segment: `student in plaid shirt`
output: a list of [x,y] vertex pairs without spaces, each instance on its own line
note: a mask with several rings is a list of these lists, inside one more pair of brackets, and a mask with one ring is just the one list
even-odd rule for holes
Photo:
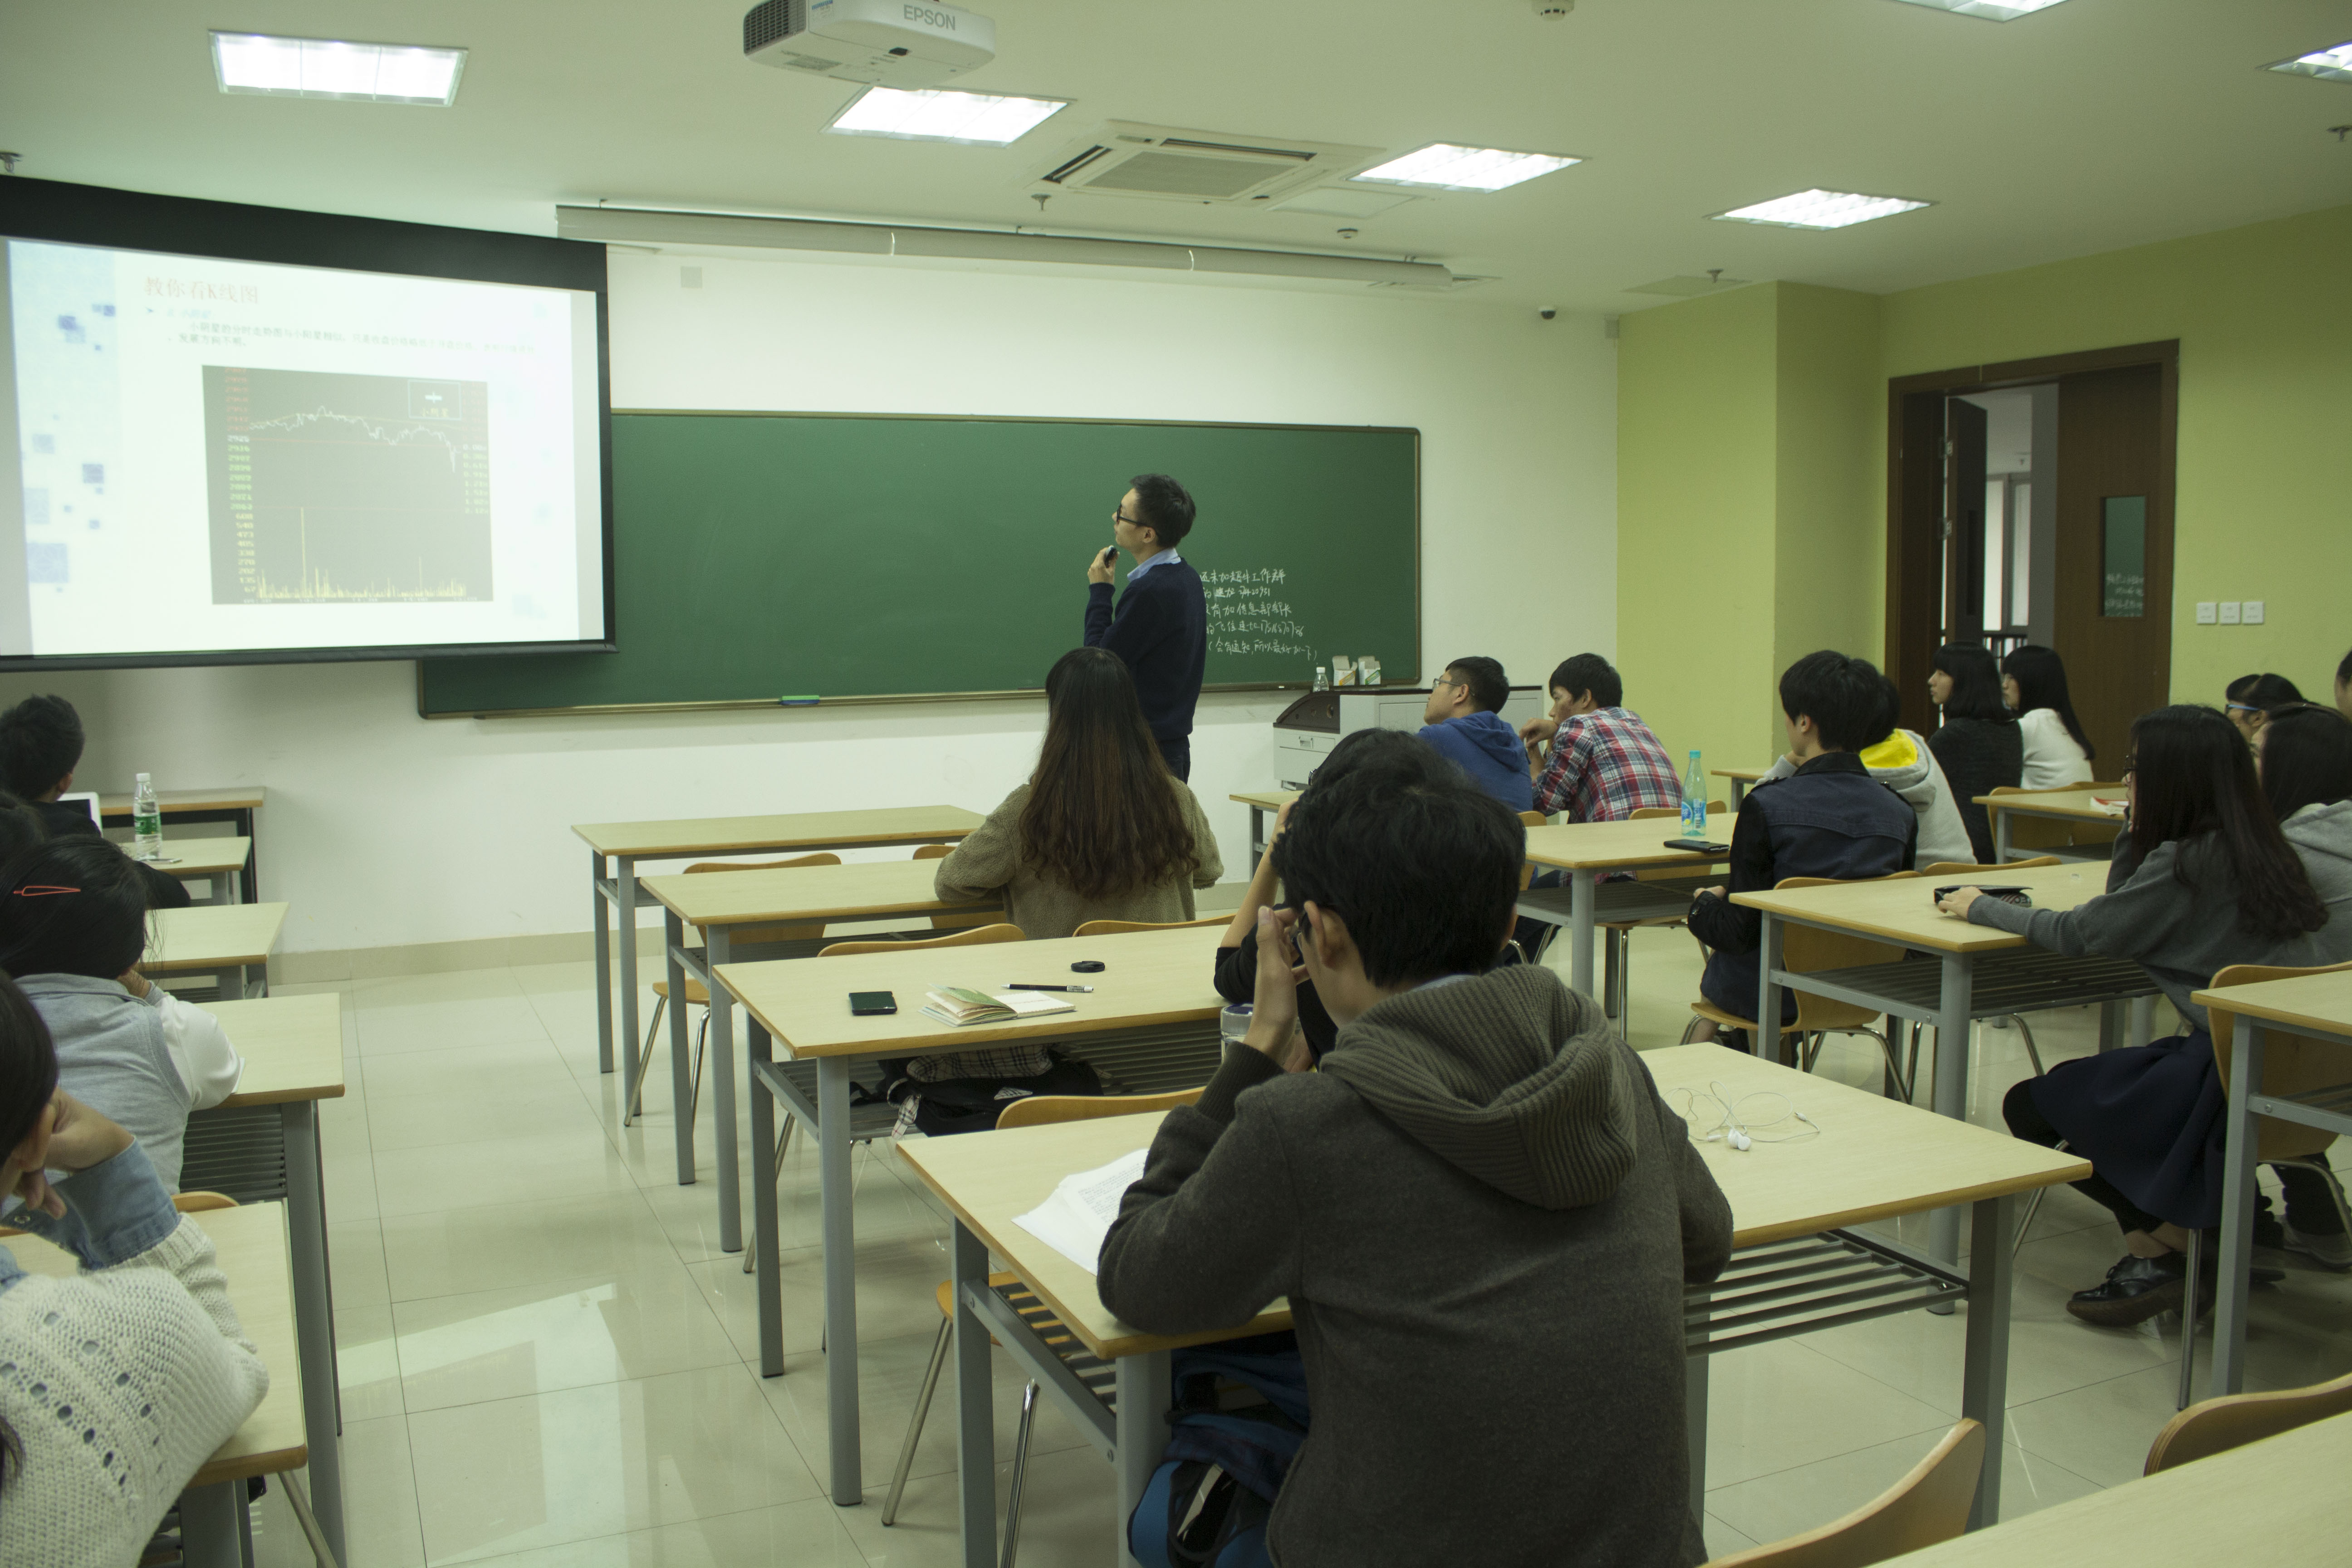
[[1565,812],[1571,822],[1622,821],[1643,807],[1679,808],[1682,786],[1667,752],[1641,718],[1622,707],[1622,685],[1617,671],[1600,655],[1587,653],[1562,661],[1548,682],[1554,704],[1550,718],[1531,720],[1521,728],[1534,783],[1534,809],[1546,813]]

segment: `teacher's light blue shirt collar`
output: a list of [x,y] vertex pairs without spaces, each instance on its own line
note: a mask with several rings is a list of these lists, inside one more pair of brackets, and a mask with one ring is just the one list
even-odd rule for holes
[[1143,575],[1163,563],[1181,561],[1181,555],[1174,548],[1161,552],[1135,566],[1129,574],[1128,582],[1130,586]]

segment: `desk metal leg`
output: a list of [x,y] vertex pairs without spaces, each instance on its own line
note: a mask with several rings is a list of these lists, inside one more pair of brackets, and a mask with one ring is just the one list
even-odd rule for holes
[[[825,1057],[818,1061],[818,1105],[826,1330],[827,1386],[832,1497],[837,1505],[847,1506],[862,1500],[859,1392],[856,1313],[855,1247],[849,1094],[850,1063],[845,1057]],[[986,1420],[986,1330],[978,1329],[982,1384],[980,1403]],[[774,1256],[773,1238],[762,1237],[769,1245],[760,1262],[769,1268]],[[959,1353],[959,1396],[966,1392],[961,1350]],[[963,1262],[960,1240],[956,1268],[961,1289]],[[978,1285],[985,1289],[985,1258],[983,1247]],[[769,1185],[763,1168],[761,1184]]]
[[[995,1501],[993,1424],[990,1331],[967,1305],[967,1296],[988,1290],[988,1255],[986,1246],[959,1220],[954,1224],[952,1247],[954,1377],[958,1429],[960,1521],[965,1568],[995,1568]],[[837,1341],[830,1353],[839,1353]]]
[[[740,1204],[737,1091],[744,1078],[735,1050],[731,994],[717,981],[718,968],[730,961],[729,928],[714,924],[706,932],[706,968],[712,977],[707,1022],[706,1071],[714,1095],[714,1125],[720,1243],[724,1252],[740,1252],[742,1246]],[[680,1110],[679,1126],[688,1173],[682,1180],[691,1181],[692,1135],[690,1121]],[[763,1165],[761,1175],[767,1177],[771,1171]]]
[[2151,1043],[2153,1037],[2156,997],[2149,995],[2134,998],[2129,1002],[2129,1023],[2126,1043],[2134,1047],[2141,1047]]
[[181,1495],[179,1506],[186,1568],[244,1568],[242,1540],[245,1534],[246,1481],[238,1479],[185,1489]]
[[1729,785],[1729,809],[1735,816],[1741,808],[1748,787],[1747,780],[1738,778],[1734,778],[1727,781]]
[[[1936,1026],[1937,1035],[1932,1109],[1938,1114],[1965,1121],[1969,1068],[1972,964],[1967,954],[1947,952],[1941,955],[1941,985]],[[1948,1268],[1957,1263],[1960,1213],[1955,1206],[1930,1213],[1928,1253],[1936,1261]]]
[[1251,819],[1252,872],[1262,858],[1266,846],[1265,832],[1265,809],[1261,806],[1254,805],[1250,806]]
[[1571,870],[1572,905],[1570,922],[1571,948],[1571,987],[1586,996],[1594,996],[1596,872],[1582,868]]
[[2011,1296],[2012,1237],[2017,1199],[2011,1194],[1979,1201],[1972,1205],[1971,1250],[1962,1387],[1962,1415],[1985,1426],[1985,1461],[1967,1527],[1972,1531],[1998,1522],[2005,1436],[2005,1409]]
[[613,1023],[611,941],[607,908],[605,857],[592,850],[592,906],[600,1072],[610,1072],[613,1068]]
[[304,1414],[314,1515],[339,1562],[345,1560],[343,1507],[339,1446],[339,1394],[316,1102],[303,1100],[282,1106],[288,1211],[299,1354],[302,1375]]
[[[675,1151],[678,1185],[693,1184],[696,1179],[692,1105],[694,1099],[688,1054],[686,976],[680,954],[685,939],[682,920],[674,911],[665,910],[666,977],[667,985]],[[633,1064],[637,1058],[632,1047],[628,1058]],[[635,1103],[635,1089],[631,1089],[629,1103]]]
[[[782,1347],[778,1206],[776,1185],[771,1179],[754,1183],[754,1227],[761,1371],[762,1376],[781,1376],[784,1371]],[[761,1172],[772,1172],[774,1158],[776,1103],[767,1086],[753,1080],[750,1090],[753,1156]],[[771,1037],[756,1018],[747,1018],[747,1053],[750,1064],[764,1064],[772,1060]]]
[[1756,1054],[1764,1060],[1780,1060],[1778,1026],[1780,1014],[1780,988],[1773,976],[1783,964],[1786,925],[1769,911],[1763,911],[1759,930],[1759,992],[1756,1016],[1758,1026],[1754,1037]]
[[1117,1545],[1113,1560],[1118,1568],[1140,1568],[1128,1550],[1127,1525],[1163,1457],[1168,1434],[1164,1413],[1172,1405],[1172,1352],[1163,1350],[1123,1357],[1117,1362],[1116,1448],[1115,1462],[1118,1479]]
[[2011,858],[2011,831],[2012,813],[1996,806],[1992,808],[1995,846],[1994,862],[1998,865],[2006,865]]
[[2236,1016],[2226,1110],[2225,1174],[2221,1237],[2218,1249],[2218,1298],[2209,1393],[2214,1395],[2237,1393],[2242,1377],[2252,1229],[2256,1187],[2257,1121],[2252,1105],[2263,1081],[2264,1030],[2260,1021],[2242,1014]]
[[[634,858],[625,856],[615,858],[616,873],[614,879],[620,997],[619,1016],[622,1049],[625,1054],[636,1049],[639,1006],[637,965],[638,940],[635,918],[637,882]],[[607,1072],[614,1070],[609,1047],[600,1054],[600,1071]]]
[[247,904],[258,901],[257,880],[257,842],[253,814],[249,808],[236,812],[235,826],[239,836],[248,841],[248,858],[239,875],[240,901]]

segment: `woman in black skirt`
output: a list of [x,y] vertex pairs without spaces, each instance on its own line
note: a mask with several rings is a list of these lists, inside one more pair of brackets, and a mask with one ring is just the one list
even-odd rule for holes
[[2101,1284],[2071,1299],[2069,1311],[2104,1327],[2134,1324],[2183,1302],[2189,1228],[2217,1225],[2222,1194],[2223,1094],[2202,1009],[2189,999],[2221,970],[2237,963],[2316,967],[2352,954],[2352,931],[2328,931],[2328,912],[2281,829],[2257,780],[2252,750],[2222,713],[2186,704],[2155,710],[2135,721],[2124,774],[2132,796],[2126,833],[2117,841],[2105,893],[2067,912],[2029,910],[1959,889],[1942,903],[1946,912],[2018,934],[2055,952],[2137,960],[2193,1027],[2188,1035],[2065,1063],[2014,1087],[2003,1112],[2017,1136],[2050,1145],[2062,1140],[2095,1167],[2093,1178],[2076,1185],[2116,1214],[2127,1251]]

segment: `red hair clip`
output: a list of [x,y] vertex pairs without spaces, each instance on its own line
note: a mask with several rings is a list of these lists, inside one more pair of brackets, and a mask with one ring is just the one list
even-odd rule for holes
[[63,894],[77,894],[83,890],[79,888],[42,884],[28,884],[15,889],[15,896],[30,898]]

